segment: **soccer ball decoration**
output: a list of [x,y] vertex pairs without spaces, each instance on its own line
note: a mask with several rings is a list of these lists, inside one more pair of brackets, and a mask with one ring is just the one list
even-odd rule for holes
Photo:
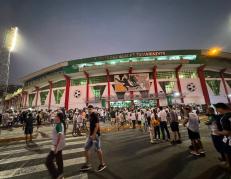
[[191,83],[187,84],[187,90],[191,92],[194,92],[196,89],[196,85],[194,83]]
[[80,97],[81,93],[80,90],[75,90],[74,95],[75,99],[76,98]]

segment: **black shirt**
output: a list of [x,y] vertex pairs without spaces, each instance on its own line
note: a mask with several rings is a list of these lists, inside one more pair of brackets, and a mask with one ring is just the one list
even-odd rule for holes
[[112,118],[116,118],[115,113],[115,111],[111,111],[110,115],[111,117]]
[[33,128],[33,118],[31,117],[29,117],[25,119],[25,128]]
[[222,126],[223,130],[231,131],[231,112],[227,113],[222,116],[220,121]]
[[[99,119],[98,115],[94,112],[92,112],[89,117],[90,127],[90,136],[94,133],[94,129],[95,129],[97,123],[99,123]],[[100,130],[99,128],[97,132],[98,136],[100,136]]]

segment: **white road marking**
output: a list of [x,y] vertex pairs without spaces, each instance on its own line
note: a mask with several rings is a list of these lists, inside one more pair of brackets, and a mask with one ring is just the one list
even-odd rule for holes
[[[49,153],[46,153],[42,154],[37,154],[29,155],[18,157],[11,158],[7,159],[4,159],[0,160],[0,164],[5,164],[9,163],[18,162],[30,160],[35,159],[41,159],[45,158],[48,154]],[[78,148],[76,149],[71,149],[65,150],[63,151],[63,155],[68,154],[79,153],[84,151],[84,148]]]
[[[9,146],[8,146],[3,147],[5,146],[1,147],[0,148],[1,151],[2,149],[5,150],[11,149],[17,147],[24,147],[26,145],[25,142],[21,144],[14,143]],[[42,144],[51,143],[51,139],[49,138],[47,138],[43,141],[36,142],[36,140],[33,140],[33,143],[34,141],[37,145]],[[86,136],[82,136],[78,137],[74,137],[66,138],[65,140],[67,141],[77,139],[77,140],[80,139],[86,139]],[[14,144],[16,145],[13,145]]]
[[[51,148],[51,144],[46,145],[40,146],[35,148],[35,147],[30,148],[29,150],[25,148],[22,149],[10,150],[4,152],[0,152],[0,156],[5,155],[13,154],[18,153],[26,152],[36,150],[48,149]],[[75,145],[79,144],[83,144],[87,141],[85,140],[79,140],[81,141],[67,142],[65,146]],[[64,149],[65,151],[65,148]]]
[[66,178],[65,176],[65,179],[88,179],[88,174],[86,173],[81,173],[81,174],[69,177]]
[[[0,172],[0,178],[10,178],[20,176],[31,174],[44,171],[47,171],[47,169],[45,165],[43,164],[39,164],[41,165],[37,165],[28,167],[23,167],[23,166],[19,168],[15,169],[11,169],[3,171]],[[77,165],[85,163],[85,157],[81,157],[72,159],[64,160],[64,167],[68,167],[70,166]]]

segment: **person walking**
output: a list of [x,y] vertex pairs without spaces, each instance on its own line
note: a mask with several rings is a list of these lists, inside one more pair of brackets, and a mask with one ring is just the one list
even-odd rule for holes
[[[52,179],[63,179],[63,160],[62,151],[65,145],[65,144],[64,126],[62,122],[64,120],[63,118],[63,114],[59,112],[56,116],[55,119],[55,125],[52,132],[52,146],[51,150],[48,155],[46,159],[46,163],[45,164],[50,174]],[[57,169],[54,163],[54,158],[56,162],[58,168]]]
[[208,118],[208,121],[205,122],[205,125],[207,125],[211,132],[211,136],[213,144],[216,150],[220,155],[219,160],[222,162],[226,161],[226,159],[225,155],[223,151],[223,142],[222,140],[224,136],[216,134],[216,131],[220,131],[224,130],[222,128],[221,122],[220,124],[221,115],[219,115],[215,114],[215,111],[213,107],[209,107],[208,110],[207,114]]
[[181,136],[179,130],[178,114],[177,113],[171,104],[169,107],[170,108],[169,115],[170,121],[170,125],[173,135],[173,139],[171,143],[174,145],[174,144],[181,143]]
[[159,111],[158,116],[160,120],[160,126],[162,134],[163,140],[165,140],[165,131],[167,134],[167,140],[170,140],[170,135],[167,125],[167,114],[164,108],[163,110],[163,107],[160,107],[160,113]]
[[192,109],[189,105],[187,108],[186,106],[186,111],[188,114],[188,116],[183,123],[183,127],[184,125],[185,127],[188,122],[188,134],[190,141],[191,139],[192,147],[191,154],[196,156],[200,156],[200,155],[205,153],[203,149],[203,148],[202,144],[200,140],[199,125],[199,118],[196,113],[194,113],[193,114]]
[[226,161],[226,166],[224,166],[230,170],[231,170],[231,108],[227,105],[223,103],[218,103],[214,105],[216,109],[216,111],[222,115],[220,122],[222,126],[222,131],[216,130],[215,133],[216,134],[223,137],[222,142],[223,140],[223,151],[225,155]]
[[29,139],[30,143],[32,141],[33,127],[33,122],[34,120],[31,112],[30,114],[29,112],[28,117],[25,118],[24,121],[23,127],[25,135],[26,143],[28,143],[28,135],[30,135],[30,141]]
[[94,146],[95,149],[98,155],[98,156],[100,163],[97,171],[99,172],[104,170],[106,167],[106,165],[103,159],[103,153],[101,148],[100,133],[99,119],[98,116],[94,110],[94,106],[90,105],[88,107],[89,116],[90,128],[90,133],[88,137],[84,148],[85,150],[85,152],[86,164],[81,167],[80,171],[88,171],[92,168],[89,161],[90,155],[90,149]]

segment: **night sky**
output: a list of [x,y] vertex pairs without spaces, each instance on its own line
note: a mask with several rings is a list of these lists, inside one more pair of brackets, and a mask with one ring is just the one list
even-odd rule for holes
[[19,78],[27,74],[56,63],[67,60],[118,53],[138,51],[155,50],[196,49],[209,48],[213,46],[221,46],[224,51],[231,52],[231,0],[0,0],[0,39],[2,43],[3,33],[9,26],[18,26],[20,30],[20,34],[16,51],[12,54],[10,82],[15,84]]

